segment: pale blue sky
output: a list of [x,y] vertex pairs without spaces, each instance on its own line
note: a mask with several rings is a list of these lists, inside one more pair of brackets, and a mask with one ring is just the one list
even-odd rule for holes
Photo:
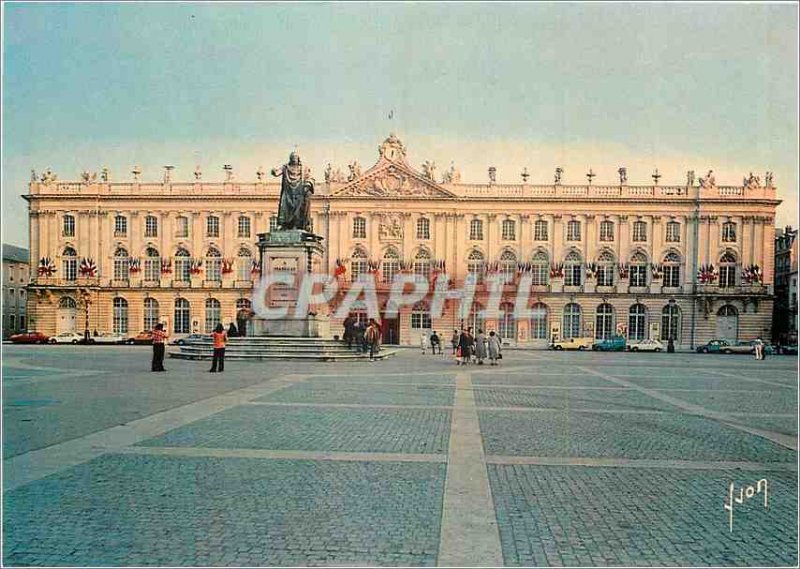
[[[717,171],[717,182],[740,183],[743,174],[773,170],[783,200],[776,222],[797,224],[798,152],[797,4],[240,4],[4,4],[3,241],[27,245],[26,185],[31,171],[50,167],[63,179],[77,179],[81,170],[109,166],[115,179],[129,179],[132,165],[141,164],[145,178],[159,179],[163,164],[176,164],[175,178],[189,179],[196,163],[202,165],[208,179],[222,179],[224,162],[233,164],[242,179],[251,178],[258,165],[272,166],[283,160],[296,143],[319,178],[327,160],[343,166],[355,157],[366,167],[375,161],[377,144],[393,129],[406,142],[413,165],[432,158],[442,167],[454,160],[467,181],[484,182],[488,165],[497,165],[499,181],[516,182],[523,165],[532,172],[532,182],[551,183],[554,166],[566,166],[565,183],[583,183],[589,166],[599,173],[598,182],[614,180],[618,166],[627,165],[631,181],[649,182],[652,168],[658,166],[666,183],[684,181],[686,169]],[[396,110],[392,125],[386,118],[390,109]]]

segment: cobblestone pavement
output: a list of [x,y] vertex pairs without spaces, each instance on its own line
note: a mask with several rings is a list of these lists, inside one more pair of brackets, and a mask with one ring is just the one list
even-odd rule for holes
[[[554,566],[784,566],[797,564],[797,358],[773,357],[761,363],[744,356],[566,353],[507,350],[501,366],[455,366],[453,360],[406,350],[388,361],[321,364],[230,362],[225,374],[208,374],[206,362],[170,361],[168,373],[150,374],[147,347],[4,346],[3,563],[20,566],[168,565],[173,566],[463,565]],[[761,492],[734,505],[733,522],[724,508],[732,482],[737,492],[767,479],[768,508]]]

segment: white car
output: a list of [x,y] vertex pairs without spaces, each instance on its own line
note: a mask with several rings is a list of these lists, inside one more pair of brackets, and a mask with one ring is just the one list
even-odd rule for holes
[[641,341],[629,342],[627,347],[629,351],[648,351],[661,352],[665,346],[660,341],[652,339],[646,339]]
[[107,333],[102,333],[91,337],[89,341],[99,344],[120,344],[124,343],[125,339],[123,336],[117,334]]
[[78,344],[84,340],[83,334],[79,334],[75,332],[64,332],[50,338],[49,341],[52,344],[61,344],[65,343]]

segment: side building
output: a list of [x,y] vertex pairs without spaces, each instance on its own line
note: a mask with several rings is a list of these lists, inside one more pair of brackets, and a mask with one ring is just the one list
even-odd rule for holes
[[[764,182],[752,175],[739,186],[718,185],[712,173],[697,179],[688,171],[685,185],[660,185],[657,171],[650,186],[629,184],[624,168],[619,170],[619,184],[595,186],[591,170],[584,185],[562,185],[560,168],[553,184],[530,184],[525,170],[520,184],[496,183],[496,169],[489,168],[489,183],[463,183],[453,166],[439,177],[429,161],[419,170],[410,166],[404,145],[393,134],[380,145],[378,161],[364,172],[353,162],[347,176],[329,166],[317,186],[312,205],[313,228],[324,237],[325,253],[320,269],[339,275],[342,287],[333,307],[360,273],[374,273],[381,310],[385,310],[393,275],[404,272],[430,277],[443,270],[458,284],[470,278],[478,287],[469,317],[462,321],[456,302],[447,302],[443,316],[430,321],[430,295],[413,306],[401,307],[398,317],[383,320],[385,343],[416,344],[422,331],[448,332],[463,325],[497,330],[507,342],[542,347],[552,335],[604,337],[621,332],[632,338],[674,338],[680,348],[690,348],[714,338],[738,340],[770,335],[773,299],[773,219],[779,201],[769,173]],[[209,330],[218,323],[244,318],[250,309],[253,281],[258,277],[256,235],[274,228],[280,185],[260,168],[253,182],[239,182],[229,166],[223,182],[206,182],[198,167],[191,182],[174,182],[169,168],[160,182],[143,182],[136,167],[131,181],[116,183],[105,169],[99,176],[85,172],[77,183],[60,181],[49,171],[29,184],[31,258],[37,263],[29,301],[30,325],[45,333],[88,328],[132,335],[163,320],[174,334]],[[530,274],[532,317],[516,321],[512,307],[522,275]],[[488,276],[494,273],[505,281],[498,313],[481,315],[489,299]]]
[[798,335],[797,319],[798,309],[798,291],[797,287],[798,271],[798,230],[788,226],[783,229],[776,229],[775,244],[775,296],[772,340],[779,345],[797,345]]
[[26,288],[30,280],[29,250],[8,244],[2,244],[3,299],[2,306],[2,337],[7,339],[10,335],[27,331],[27,293]]

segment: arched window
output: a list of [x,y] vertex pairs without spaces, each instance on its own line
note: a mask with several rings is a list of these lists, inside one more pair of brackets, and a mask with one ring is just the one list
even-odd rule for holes
[[391,283],[400,270],[399,255],[394,248],[391,247],[386,250],[381,264],[382,270],[382,283]]
[[360,216],[353,219],[353,238],[366,238],[366,219]]
[[128,330],[128,303],[124,298],[118,297],[113,299],[113,330],[114,334],[121,335],[127,334]]
[[161,262],[159,253],[154,247],[149,247],[145,250],[144,269],[144,280],[150,282],[159,281],[160,279]]
[[429,252],[424,249],[420,249],[414,260],[414,274],[416,279],[421,281],[425,280],[430,281],[431,265],[431,257]]
[[218,249],[211,247],[207,251],[205,263],[206,263],[206,281],[221,282],[222,279],[221,274],[221,254]]
[[114,219],[114,237],[127,237],[127,218],[122,215],[116,215]]
[[581,225],[580,221],[576,220],[571,220],[567,222],[567,241],[581,241]]
[[360,274],[367,274],[368,268],[367,256],[366,252],[359,248],[356,248],[351,257],[351,279],[354,283],[358,278]]
[[350,313],[360,324],[366,325],[368,322],[368,313],[366,304],[364,301],[358,300],[353,303]]
[[175,220],[175,236],[178,238],[189,238],[189,219],[184,216],[178,216]]
[[477,250],[472,250],[467,257],[468,279],[471,283],[476,284],[482,282],[484,274],[485,261],[482,253]]
[[564,281],[565,286],[580,286],[582,281],[582,261],[580,255],[577,251],[570,251],[565,258],[564,266],[565,282]]
[[726,304],[719,309],[717,315],[725,317],[732,316],[738,316],[738,311],[733,305]]
[[631,258],[629,268],[629,281],[631,287],[647,287],[647,276],[648,266],[647,257],[641,251],[637,251]]
[[153,298],[145,298],[144,303],[144,330],[153,330],[155,326],[159,321],[159,303]]
[[539,250],[532,256],[532,285],[537,286],[543,286],[548,284],[549,280],[549,258],[547,252]]
[[76,251],[71,247],[66,247],[62,253],[62,271],[64,280],[69,281],[75,281],[77,278],[77,268],[78,264]]
[[417,220],[417,229],[416,233],[417,235],[417,239],[430,239],[430,220],[426,218],[422,217]]
[[219,217],[212,215],[207,217],[207,227],[206,236],[210,238],[218,238],[220,231]]
[[129,255],[126,249],[120,247],[114,252],[113,268],[114,281],[125,281],[129,279]]
[[499,305],[498,324],[498,333],[503,340],[516,340],[517,330],[516,321],[514,315],[514,305],[510,302],[506,302]]
[[424,302],[419,302],[414,305],[411,314],[411,328],[419,330],[427,330],[431,329],[431,320],[429,306]]
[[534,241],[548,241],[548,222],[545,220],[538,220],[534,222]]
[[614,328],[614,313],[613,308],[610,304],[604,303],[599,305],[596,312],[595,333],[595,337],[598,339],[604,339],[612,337],[615,333]]
[[727,222],[722,225],[722,242],[736,242],[737,238],[736,223],[732,222]]
[[614,285],[615,260],[613,254],[609,251],[603,251],[598,258],[597,265],[597,270],[596,277],[598,286],[604,286],[609,287]]
[[191,281],[191,260],[189,252],[185,248],[180,248],[176,251],[174,260],[175,270],[174,275],[176,281],[187,283]]
[[501,281],[505,284],[513,283],[517,268],[518,261],[514,252],[507,250],[500,255],[499,264],[500,275]]
[[247,281],[251,280],[252,262],[252,256],[250,250],[245,247],[241,247],[238,252],[237,257],[237,281]]
[[485,330],[485,320],[483,314],[484,306],[475,300],[471,306],[470,313],[466,322],[465,323],[465,327],[473,329],[473,333],[476,334],[478,330]]
[[208,298],[205,302],[205,331],[208,335],[213,332],[215,327],[221,322],[221,306],[219,300],[212,298]]
[[549,339],[548,307],[542,303],[537,303],[532,306],[531,311],[530,334],[531,339]]
[[603,220],[600,224],[599,241],[610,242],[614,241],[614,223],[609,220]]
[[645,221],[640,221],[633,222],[632,241],[635,242],[647,242],[647,225]]
[[719,278],[719,286],[722,288],[736,287],[736,255],[729,251],[724,253],[720,259]]
[[574,303],[570,303],[565,306],[563,316],[562,335],[564,339],[580,337],[582,332],[581,309],[580,305]]
[[251,235],[251,221],[249,217],[245,216],[239,216],[238,221],[238,232],[237,234],[239,238],[249,238]]
[[154,238],[158,236],[158,218],[152,215],[145,216],[145,238]]
[[69,214],[63,215],[63,220],[62,237],[75,237],[75,217]]
[[188,300],[183,298],[177,298],[174,303],[174,332],[178,334],[186,334],[191,332],[190,304]]
[[645,306],[637,303],[633,305],[629,308],[628,321],[628,339],[631,340],[638,341],[646,339],[647,335],[647,311]]
[[235,308],[236,306],[237,315],[243,311],[250,311],[252,307],[252,304],[250,300],[246,298],[240,298],[236,300]]
[[680,235],[681,227],[679,222],[671,221],[666,224],[665,233],[665,241],[669,243],[676,243],[680,242]]
[[73,298],[65,296],[60,299],[59,304],[59,308],[73,309],[77,309],[77,303]]
[[680,274],[681,258],[676,252],[670,252],[663,258],[663,266],[662,283],[664,287],[672,288],[676,288],[680,286]]
[[681,313],[679,308],[676,303],[671,303],[663,307],[662,312],[661,340],[666,342],[671,337],[675,342],[679,342],[681,327]]
[[502,220],[501,232],[501,236],[503,240],[516,240],[516,226],[515,221],[510,219]]
[[470,222],[470,233],[469,240],[483,240],[483,221],[479,219],[472,219]]

